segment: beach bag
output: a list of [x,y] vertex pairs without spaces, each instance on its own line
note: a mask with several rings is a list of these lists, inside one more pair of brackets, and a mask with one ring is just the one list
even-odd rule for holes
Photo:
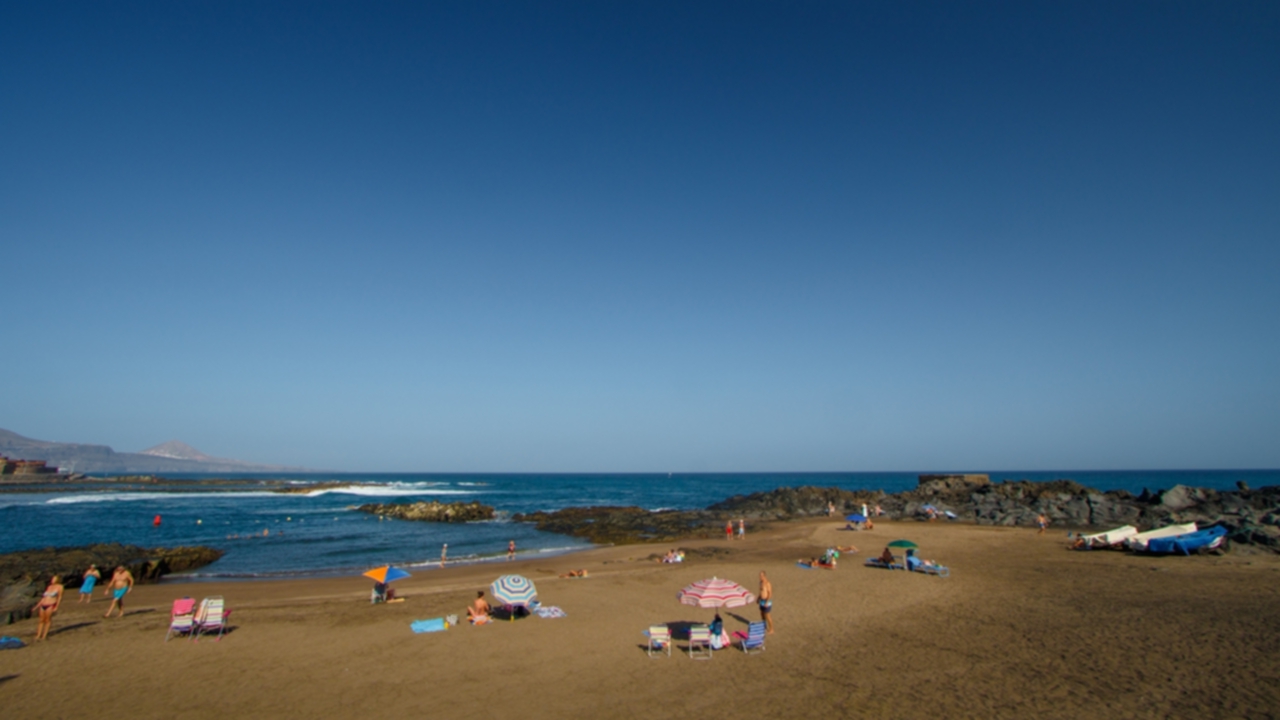
[[9,636],[0,637],[0,649],[19,649],[25,647],[26,645],[21,639]]

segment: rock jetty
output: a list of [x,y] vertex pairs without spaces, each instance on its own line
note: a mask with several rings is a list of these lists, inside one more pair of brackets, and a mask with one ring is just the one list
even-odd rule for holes
[[636,507],[588,507],[513,516],[513,520],[534,523],[539,530],[585,538],[597,543],[621,544],[698,537],[719,537],[727,520],[744,517],[754,525],[824,515],[832,504],[841,516],[866,504],[870,507],[880,506],[890,519],[926,519],[928,506],[955,514],[957,520],[986,525],[1033,525],[1042,512],[1057,526],[1072,528],[1107,528],[1130,524],[1145,528],[1195,521],[1204,526],[1218,523],[1228,529],[1230,541],[1280,551],[1280,485],[1252,490],[1243,484],[1232,492],[1182,486],[1135,496],[1125,491],[1100,491],[1067,479],[1039,482],[1022,480],[992,483],[987,475],[962,475],[921,475],[915,489],[895,494],[808,486],[781,488],[774,491],[735,496],[701,510],[652,512]]
[[424,502],[377,504],[365,504],[356,508],[361,512],[407,520],[434,522],[468,522],[494,519],[495,512],[493,507],[474,502],[441,503],[437,501]]
[[116,566],[123,566],[130,570],[138,583],[152,583],[169,574],[195,569],[212,563],[224,555],[222,550],[203,546],[153,549],[117,544],[100,544],[91,546],[30,550],[0,555],[0,624],[7,624],[30,617],[31,609],[51,575],[59,574],[72,602],[85,573],[91,564],[96,564],[106,581]]

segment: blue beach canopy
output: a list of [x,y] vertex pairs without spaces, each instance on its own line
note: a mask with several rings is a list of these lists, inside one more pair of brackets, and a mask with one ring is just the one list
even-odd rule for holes
[[856,513],[846,516],[847,521],[860,523],[867,522],[868,518],[861,514]]

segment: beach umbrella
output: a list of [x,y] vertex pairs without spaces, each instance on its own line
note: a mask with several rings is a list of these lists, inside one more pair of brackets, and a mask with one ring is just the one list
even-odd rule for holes
[[903,539],[899,539],[888,543],[888,547],[893,548],[918,549],[918,545],[911,541]]
[[864,515],[855,513],[846,516],[846,520],[850,522],[863,523],[867,522],[868,518]]
[[690,584],[677,594],[677,599],[683,604],[704,608],[739,607],[747,605],[755,601],[755,596],[738,583],[728,580],[713,577]]
[[377,582],[385,584],[395,580],[410,577],[410,573],[401,569],[392,567],[388,565],[367,571],[363,575],[372,579]]
[[490,589],[493,596],[496,600],[506,606],[514,607],[519,606],[528,607],[535,599],[537,594],[536,589],[532,581],[520,575],[505,575],[500,577],[492,583]]

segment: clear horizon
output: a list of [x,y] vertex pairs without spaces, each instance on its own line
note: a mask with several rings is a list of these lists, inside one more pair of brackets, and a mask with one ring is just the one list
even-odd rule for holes
[[38,440],[102,444],[130,453],[176,438],[209,455],[259,463],[366,472],[917,472],[910,468],[1280,469],[1280,132],[1280,7],[1275,4],[875,4],[438,4],[7,5],[0,12],[0,245],[4,251],[0,426]]

